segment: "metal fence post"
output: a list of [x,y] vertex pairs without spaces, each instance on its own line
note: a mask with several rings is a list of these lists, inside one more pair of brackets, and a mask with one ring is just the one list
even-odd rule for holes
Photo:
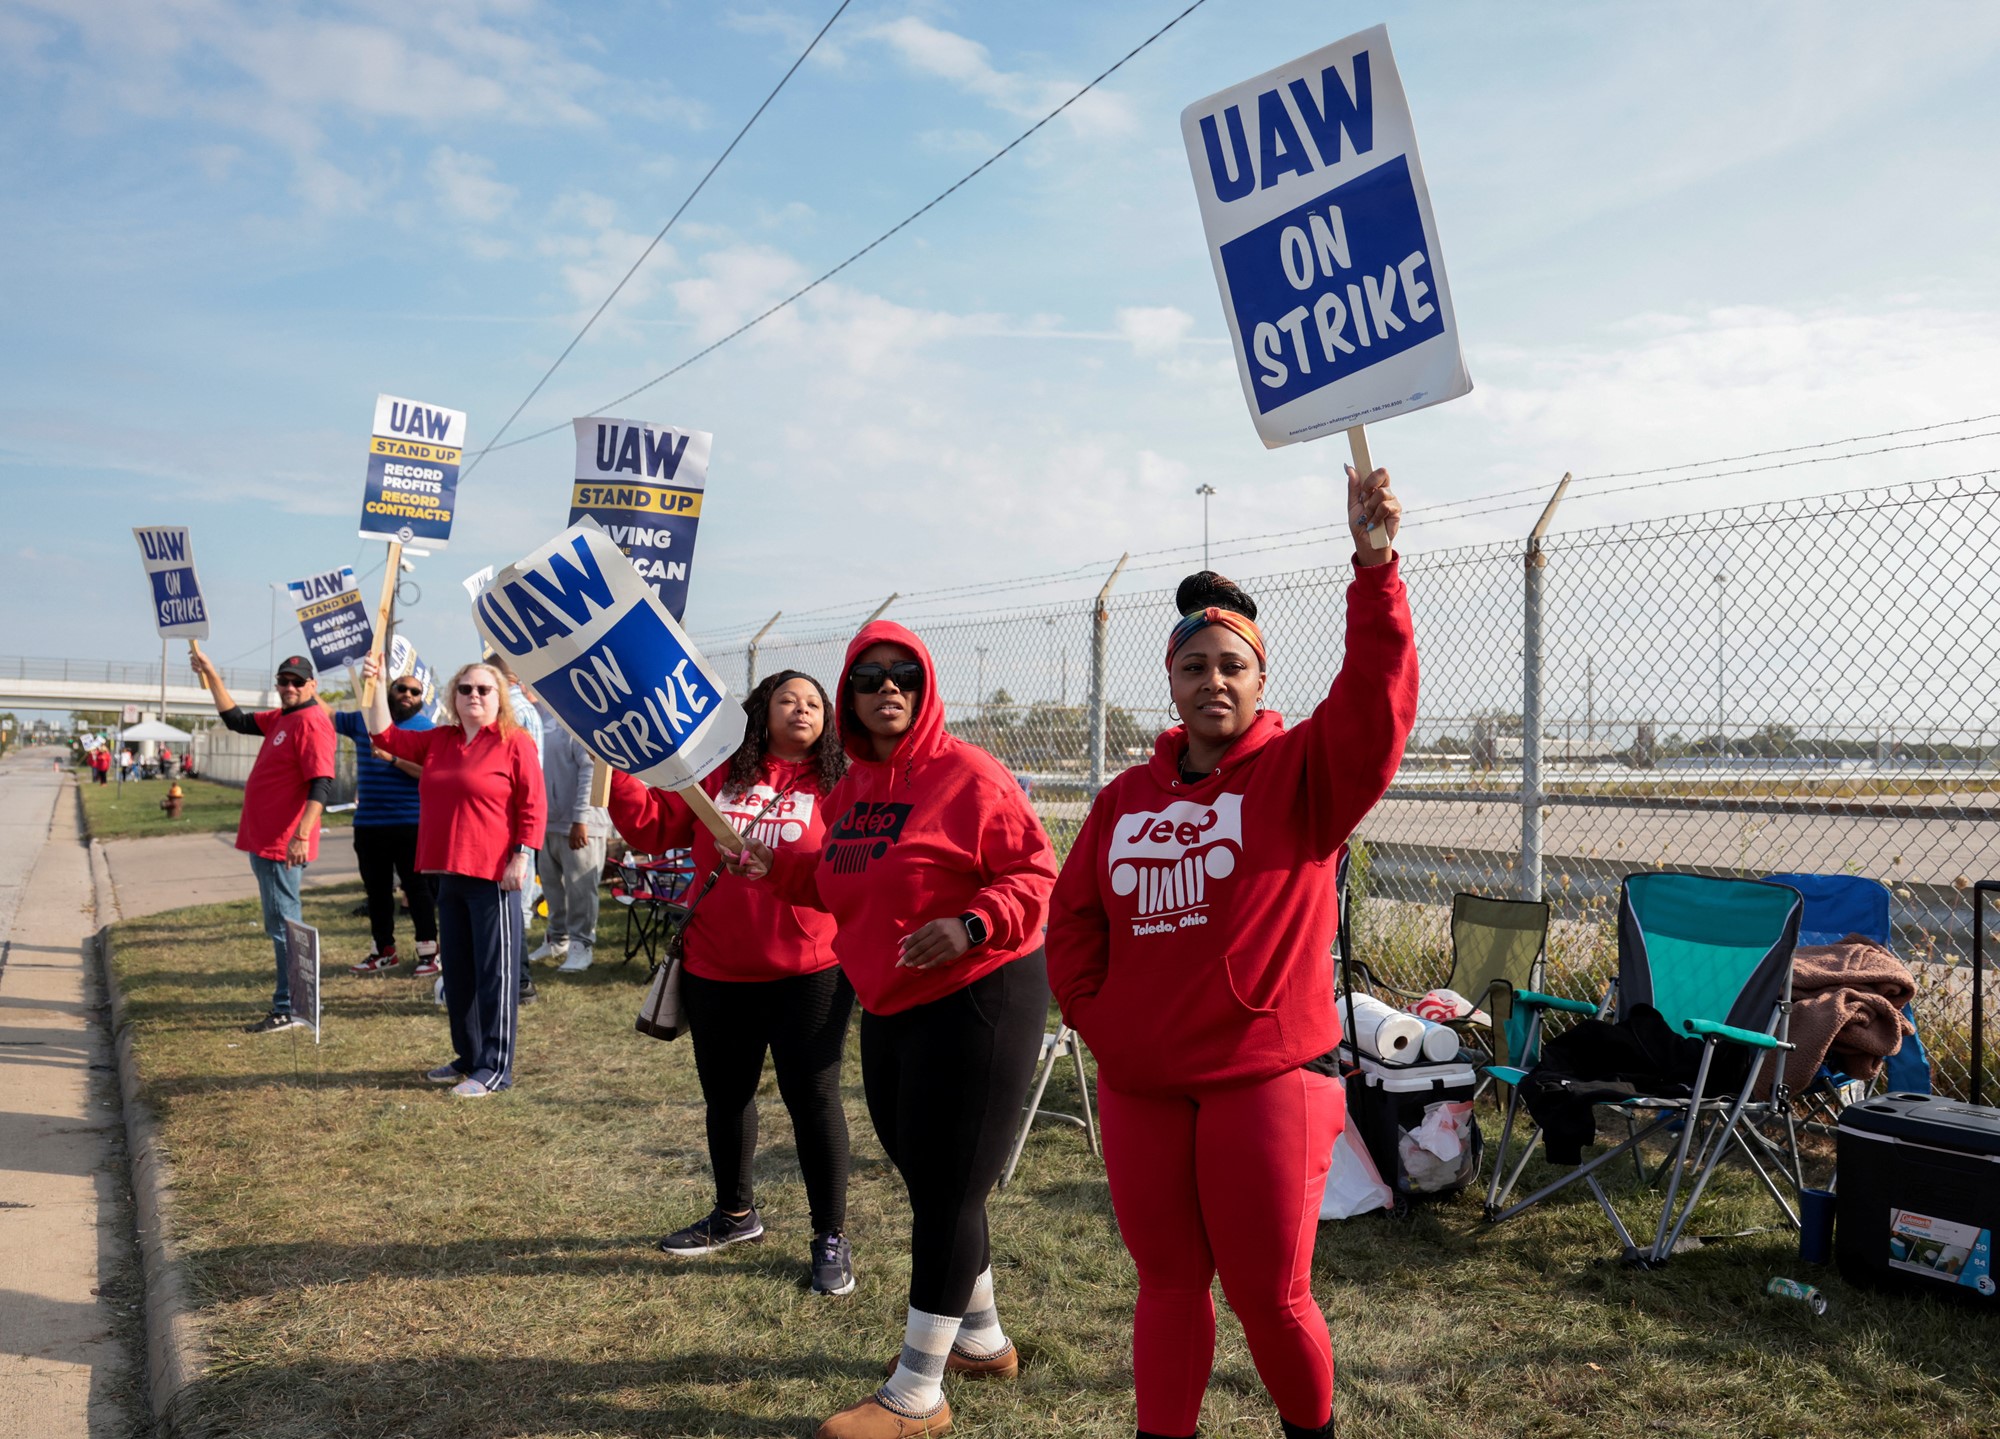
[[782,611],[778,611],[750,640],[747,647],[746,676],[746,692],[755,689],[758,681],[758,667],[759,645],[763,638],[775,625],[782,616]]
[[1532,901],[1541,899],[1544,887],[1543,868],[1542,782],[1543,736],[1542,714],[1543,642],[1542,590],[1545,559],[1540,545],[1571,479],[1565,473],[1528,539],[1524,555],[1522,715],[1521,849],[1518,874],[1519,898]]
[[1105,780],[1108,700],[1107,683],[1109,625],[1108,596],[1129,558],[1128,552],[1123,554],[1097,595],[1092,614],[1089,697],[1089,723],[1087,752],[1089,792],[1093,798],[1103,788]]

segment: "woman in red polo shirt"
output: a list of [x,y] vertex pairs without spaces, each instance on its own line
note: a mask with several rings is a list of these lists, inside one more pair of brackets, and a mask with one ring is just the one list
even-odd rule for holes
[[1326,698],[1294,729],[1263,707],[1266,652],[1254,601],[1226,579],[1207,570],[1183,581],[1165,654],[1171,698],[1184,723],[1159,736],[1150,764],[1125,771],[1097,796],[1054,890],[1047,946],[1050,980],[1063,1012],[1097,1057],[1104,1152],[1118,1226],[1140,1275],[1132,1349],[1140,1439],[1193,1436],[1215,1349],[1212,1283],[1218,1275],[1288,1439],[1331,1436],[1334,1367],[1328,1330],[1309,1286],[1318,1204],[1345,1103],[1333,1056],[1341,1037],[1329,953],[1338,922],[1336,856],[1393,778],[1415,715],[1418,677],[1410,610],[1392,550],[1369,542],[1373,524],[1394,538],[1401,513],[1383,470],[1362,479],[1349,469],[1348,510],[1356,551],[1342,667]]
[[[521,907],[516,897],[534,866],[535,846],[542,837],[546,799],[534,741],[514,723],[506,699],[506,682],[494,669],[477,663],[464,666],[444,689],[456,721],[425,731],[398,730],[390,719],[385,686],[375,686],[367,719],[375,752],[421,764],[417,868],[436,879],[440,959],[455,1059],[424,1076],[461,1097],[484,1097],[511,1086],[523,936]],[[363,672],[373,679],[379,666],[371,656]]]
[[[771,886],[726,873],[713,837],[682,798],[614,770],[608,812],[620,836],[644,854],[692,847],[691,914],[684,937],[684,995],[703,1098],[715,1196],[711,1212],[658,1241],[662,1253],[691,1258],[764,1237],[764,1224],[754,1202],[753,1167],[758,1133],[757,1096],[768,1052],[790,1118],[813,1231],[810,1249],[811,1288],[822,1295],[849,1295],[856,1285],[845,1227],[850,1149],[840,1090],[842,1062],[854,997],[834,954],[832,917],[814,908],[785,903]],[[732,824],[779,850],[818,853],[826,836],[825,799],[848,767],[822,688],[810,675],[787,669],[762,680],[742,703],[749,719],[744,738],[728,763],[715,769],[703,786]]]

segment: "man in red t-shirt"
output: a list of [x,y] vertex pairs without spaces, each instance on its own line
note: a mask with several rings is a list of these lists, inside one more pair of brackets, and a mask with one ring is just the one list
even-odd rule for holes
[[306,656],[289,656],[278,664],[275,680],[280,709],[246,714],[233,700],[212,661],[191,642],[193,668],[208,688],[224,725],[235,732],[262,736],[263,742],[246,783],[235,847],[248,853],[257,880],[264,927],[274,946],[276,981],[270,1013],[245,1028],[251,1033],[271,1033],[302,1024],[292,1014],[285,921],[301,919],[300,889],[305,866],[317,857],[322,810],[331,793],[338,742],[329,717],[318,700],[314,667]]

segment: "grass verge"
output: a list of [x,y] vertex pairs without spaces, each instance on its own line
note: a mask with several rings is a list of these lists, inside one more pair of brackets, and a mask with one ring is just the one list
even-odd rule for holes
[[[160,806],[169,786],[162,780],[134,781],[120,786],[116,780],[104,785],[94,784],[86,773],[78,778],[89,834],[101,840],[235,830],[242,810],[243,789],[195,777],[179,779],[184,797],[180,818],[170,820]],[[351,817],[344,812],[325,816],[324,825],[329,828],[348,826]]]
[[[304,910],[326,939],[325,1034],[244,1035],[268,995],[270,953],[248,904],[189,909],[119,925],[115,947],[143,1074],[177,1170],[176,1211],[212,1369],[183,1397],[183,1433],[197,1435],[583,1439],[587,1436],[806,1436],[827,1413],[870,1391],[900,1340],[909,1233],[902,1192],[865,1119],[853,1047],[845,1079],[856,1152],[850,1218],[861,1288],[846,1300],[815,1299],[804,1286],[805,1204],[785,1116],[767,1076],[758,1176],[767,1240],[696,1263],[666,1261],[652,1240],[705,1210],[711,1197],[691,1049],[632,1033],[640,974],[605,964],[578,979],[547,977],[541,1002],[523,1013],[519,1088],[489,1102],[454,1101],[415,1077],[447,1054],[444,1019],[417,981],[349,979],[344,962],[366,948],[351,886],[307,893]],[[1954,1310],[1852,1290],[1831,1273],[1803,1276],[1786,1235],[1747,1237],[1702,1249],[1653,1274],[1600,1265],[1611,1236],[1586,1194],[1489,1231],[1470,1196],[1438,1204],[1403,1222],[1376,1216],[1321,1228],[1314,1270],[1339,1359],[1339,1427],[1344,1439],[1868,1434],[1968,1439],[2000,1428],[2000,1331]],[[1128,1437],[1133,1429],[1128,1344],[1134,1273],[1117,1240],[1101,1172],[1072,1128],[1038,1128],[1013,1188],[992,1203],[993,1245],[1003,1319],[1025,1354],[1019,1383],[951,1386],[959,1433]],[[1202,1432],[1275,1437],[1279,1430],[1235,1324],[1222,1304],[1221,1337]],[[1733,1174],[1703,1227],[1722,1231],[1768,1222],[1767,1204]],[[1828,1317],[1762,1293],[1770,1275],[1807,1277],[1831,1296]],[[1059,1075],[1049,1103],[1073,1104]]]

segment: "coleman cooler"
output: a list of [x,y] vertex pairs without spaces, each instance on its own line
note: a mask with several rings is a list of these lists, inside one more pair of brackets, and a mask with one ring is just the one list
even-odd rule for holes
[[1840,1116],[1837,1135],[1838,1182],[1835,1255],[1840,1271],[1852,1283],[1955,1299],[1980,1308],[2000,1309],[1992,1260],[1993,1233],[2000,1228],[2000,1110],[1935,1096],[1895,1093],[1851,1105]]
[[1364,1054],[1346,1082],[1348,1122],[1374,1161],[1382,1179],[1394,1189],[1399,1210],[1411,1200],[1458,1192],[1477,1177],[1484,1146],[1472,1110],[1478,1079],[1470,1064],[1449,1062],[1403,1066],[1384,1064]]

